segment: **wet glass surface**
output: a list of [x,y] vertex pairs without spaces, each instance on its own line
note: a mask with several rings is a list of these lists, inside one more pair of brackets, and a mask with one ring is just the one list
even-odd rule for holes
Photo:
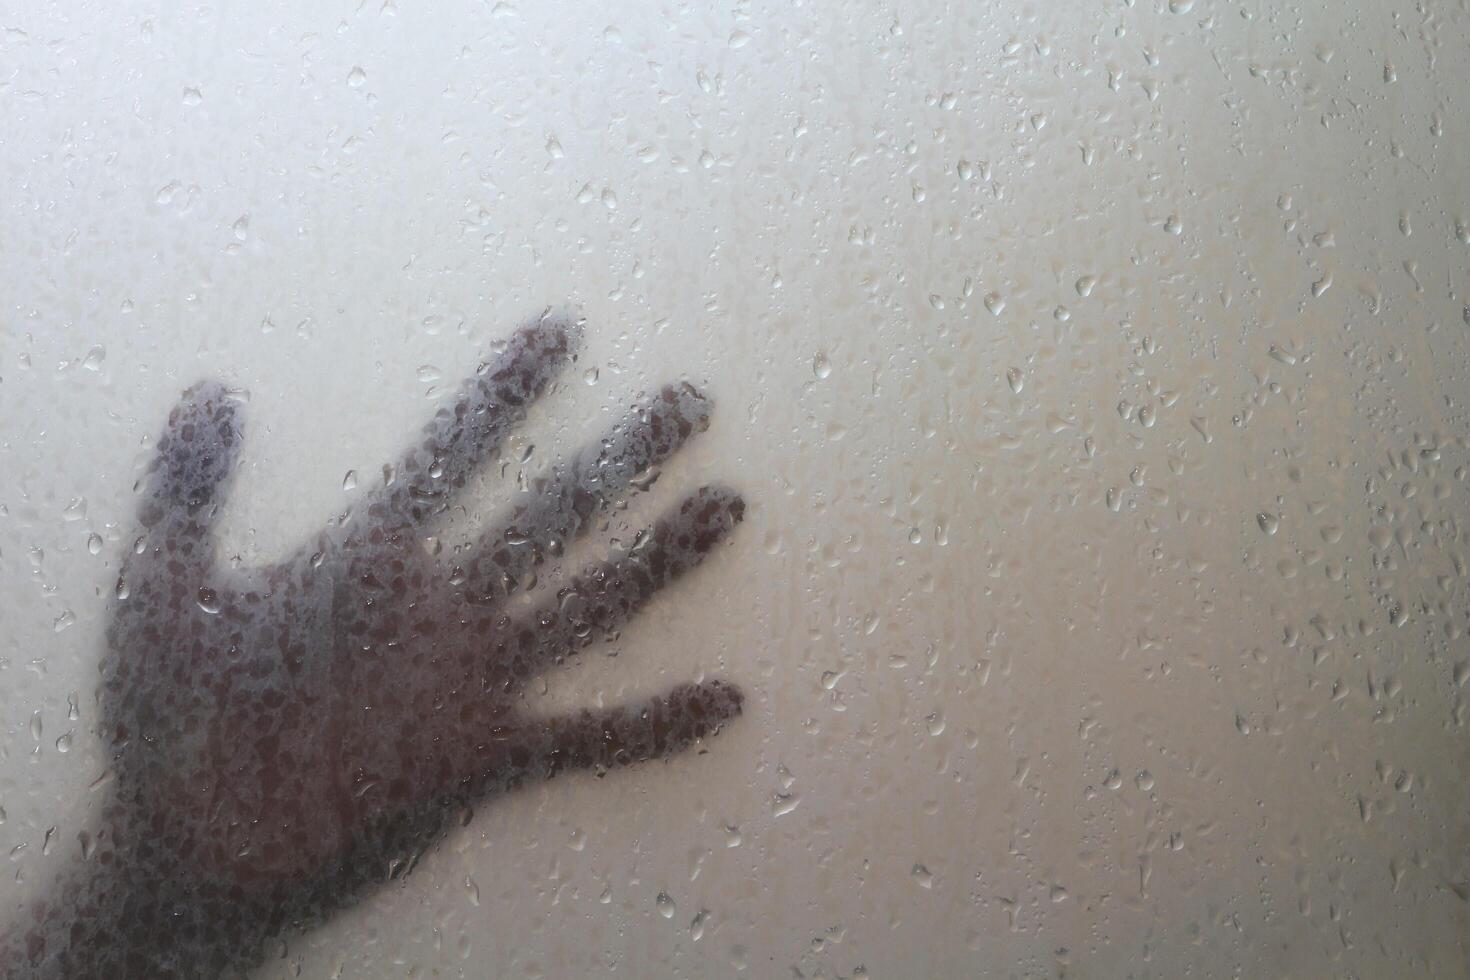
[[1470,182],[1464,160],[1470,12],[1454,1],[1282,7],[1252,2],[731,6],[449,3],[426,10],[378,0],[315,9],[30,5],[2,22],[0,209],[0,923],[10,956],[50,961],[51,976],[238,970],[276,976],[1464,976],[1470,974],[1466,764]]

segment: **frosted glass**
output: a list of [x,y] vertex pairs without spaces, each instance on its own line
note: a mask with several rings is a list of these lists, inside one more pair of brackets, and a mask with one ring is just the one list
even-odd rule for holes
[[[304,932],[286,927],[243,956],[258,977],[1470,976],[1470,774],[1466,737],[1470,445],[1470,11],[1452,0],[1278,4],[1213,0],[699,5],[369,1],[361,4],[23,4],[0,22],[0,812],[0,931],[23,946],[28,915],[89,859],[120,781],[104,696],[121,575],[143,532],[161,434],[185,391],[217,391],[240,430],[233,474],[211,513],[221,566],[245,577],[348,530],[440,409],[528,323],[557,323],[579,335],[519,424],[472,470],[420,550],[450,565],[510,508],[545,498],[545,476],[671,390],[695,426],[597,512],[589,533],[515,581],[519,612],[549,601],[588,563],[646,546],[637,534],[706,485],[733,509],[701,563],[516,695],[532,717],[643,702],[684,685],[738,692],[695,737],[636,765],[532,779],[448,819],[444,840],[406,863],[383,851],[382,883]],[[146,608],[143,626],[211,612],[202,577],[187,606]],[[301,842],[318,799],[303,787],[295,820]],[[430,705],[383,736],[442,720]],[[388,699],[403,678],[386,669],[373,691]],[[459,595],[451,575],[425,593]]]

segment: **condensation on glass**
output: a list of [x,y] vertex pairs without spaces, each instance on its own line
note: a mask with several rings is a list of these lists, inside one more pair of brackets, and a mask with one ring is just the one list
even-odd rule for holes
[[[959,4],[369,3],[263,8],[25,5],[0,23],[0,257],[0,931],[14,938],[110,845],[109,805],[146,796],[158,822],[132,827],[159,879],[249,873],[279,884],[334,853],[330,834],[276,834],[264,824],[327,824],[364,800],[420,799],[426,761],[495,745],[520,768],[485,792],[433,795],[425,847],[380,809],[358,828],[393,837],[332,889],[290,891],[280,923],[228,888],[189,908],[196,939],[255,943],[254,976],[1464,976],[1470,973],[1470,784],[1466,740],[1470,455],[1470,11],[1454,0],[1300,6],[1197,0]],[[466,659],[450,695],[411,687],[441,652],[394,660],[392,637],[447,623],[505,629],[476,603],[497,589],[506,615],[562,631],[559,653],[511,640],[516,682]],[[201,808],[189,746],[231,704],[222,753],[280,752],[354,779],[214,784],[215,801],[275,797],[277,810]],[[195,676],[144,705],[110,696],[121,648],[154,650],[159,635],[220,671],[242,657],[260,696],[218,702]],[[162,569],[174,600],[128,615],[130,562],[148,558],[179,506],[205,505],[222,586],[184,558]],[[372,651],[371,683],[304,667],[319,700],[278,697],[309,657],[293,637],[330,635],[340,648]],[[391,610],[453,596],[458,609],[385,627],[333,617],[360,585]],[[296,595],[274,632],[179,632],[178,623]],[[399,706],[420,725],[312,720],[331,698]],[[190,420],[224,455],[172,457]],[[486,735],[449,749],[445,704]],[[581,756],[558,739],[557,717],[590,725]],[[502,747],[517,737],[561,750],[532,763]],[[519,719],[512,730],[465,692],[475,685]],[[429,508],[410,553],[380,549]],[[149,730],[155,754],[127,755],[128,720]],[[392,563],[409,553],[447,572],[417,580]],[[292,561],[339,577],[270,578]],[[209,466],[229,463],[229,492],[214,499]],[[510,407],[503,428],[478,415],[486,400]],[[551,360],[514,361],[537,335]],[[515,554],[497,564],[486,528]]]

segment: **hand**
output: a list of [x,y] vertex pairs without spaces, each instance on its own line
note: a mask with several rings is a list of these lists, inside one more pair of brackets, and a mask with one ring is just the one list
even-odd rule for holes
[[[519,332],[442,407],[373,494],[291,557],[274,567],[236,571],[217,562],[211,533],[241,442],[241,406],[218,382],[195,384],[172,412],[141,490],[141,535],[122,569],[102,668],[101,731],[112,761],[112,787],[91,861],[125,870],[93,904],[98,923],[115,919],[100,905],[116,901],[142,909],[135,921],[167,955],[110,959],[54,929],[43,929],[39,956],[131,976],[131,961],[150,974],[224,969],[282,928],[319,916],[411,864],[472,802],[570,768],[603,770],[684,750],[740,712],[742,694],[720,680],[682,686],[642,703],[542,719],[526,712],[522,692],[527,682],[618,630],[656,591],[699,563],[743,515],[743,501],[727,489],[699,489],[615,556],[555,588],[534,590],[536,571],[708,423],[710,403],[689,385],[668,386],[545,480],[465,550],[432,555],[425,527],[442,515],[574,351],[578,330],[563,320],[545,317]],[[204,935],[224,917],[233,950]],[[95,935],[93,945],[127,953],[129,944]]]

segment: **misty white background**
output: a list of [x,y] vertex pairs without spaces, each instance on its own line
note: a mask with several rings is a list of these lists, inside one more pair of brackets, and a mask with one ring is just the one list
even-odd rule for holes
[[600,431],[642,391],[687,376],[717,399],[716,421],[607,532],[624,536],[684,490],[713,479],[742,489],[750,516],[728,547],[544,693],[547,710],[649,692],[696,676],[728,676],[749,692],[745,716],[697,753],[599,778],[575,775],[493,803],[406,878],[273,957],[261,976],[1181,976],[1465,976],[1470,925],[1465,728],[1470,256],[1470,12],[1450,0],[1278,4],[1203,0],[948,4],[368,2],[357,4],[8,4],[0,12],[0,909],[16,916],[77,847],[102,770],[93,693],[108,596],[132,533],[134,477],[179,390],[208,375],[248,390],[246,454],[225,516],[225,555],[267,561],[346,506],[498,337],[549,304],[587,317],[587,349],[476,493],[484,514],[559,453]]

